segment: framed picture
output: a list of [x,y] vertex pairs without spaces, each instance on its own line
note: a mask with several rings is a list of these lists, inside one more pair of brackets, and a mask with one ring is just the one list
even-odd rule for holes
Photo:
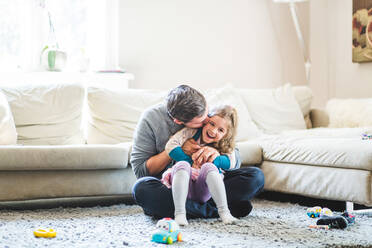
[[353,62],[357,63],[366,62],[372,62],[372,0],[353,0],[352,30],[352,58]]

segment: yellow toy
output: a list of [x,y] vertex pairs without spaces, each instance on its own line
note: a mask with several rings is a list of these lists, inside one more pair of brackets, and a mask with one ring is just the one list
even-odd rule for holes
[[56,231],[55,231],[52,229],[45,229],[47,230],[41,229],[39,229],[34,231],[34,235],[35,237],[52,238],[56,237]]

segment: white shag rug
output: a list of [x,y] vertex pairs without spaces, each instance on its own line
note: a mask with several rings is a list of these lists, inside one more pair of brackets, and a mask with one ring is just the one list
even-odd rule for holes
[[[98,247],[164,247],[165,245],[151,242],[151,233],[155,230],[156,220],[144,215],[141,208],[135,205],[126,205],[122,204],[106,207],[78,208],[58,208],[52,209],[16,211],[12,210],[0,210],[0,247],[7,247]],[[306,216],[306,207],[293,204],[276,202],[258,199],[253,201],[254,208],[250,215],[241,219],[237,225],[224,225],[217,219],[197,219],[189,221],[189,226],[182,228],[184,242],[168,245],[175,247],[250,247],[258,248],[265,247],[372,247],[372,217],[364,216],[356,216],[356,223],[344,230],[332,229],[328,230],[312,229],[307,226],[317,221]],[[52,239],[35,238],[32,231],[39,228],[54,228],[57,232],[57,237]]]

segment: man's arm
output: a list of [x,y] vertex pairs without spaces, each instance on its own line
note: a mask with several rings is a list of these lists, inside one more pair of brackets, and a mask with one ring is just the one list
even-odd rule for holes
[[[187,128],[183,128],[171,137],[168,141],[165,147],[165,150],[172,159],[176,161],[186,161],[190,163],[191,166],[193,162],[193,161],[189,155],[184,152],[183,148],[183,144],[187,142],[187,140],[193,140],[193,139],[189,137],[193,137],[197,131],[197,129]],[[200,145],[196,144],[195,145],[199,147],[199,146]]]
[[162,171],[171,161],[171,159],[167,153],[168,152],[164,151],[160,153],[149,158],[146,163],[147,170],[150,175],[156,175]]
[[182,150],[189,156],[193,156],[191,155],[196,152],[201,148],[199,144],[198,144],[192,137],[184,142],[182,146]]
[[147,120],[147,116],[145,113],[141,118],[138,124],[134,136],[134,140],[130,160],[131,165],[134,172],[137,178],[148,176],[155,176],[165,168],[171,161],[171,160],[167,153],[164,151],[158,154],[156,148],[156,141],[154,133],[150,125]]

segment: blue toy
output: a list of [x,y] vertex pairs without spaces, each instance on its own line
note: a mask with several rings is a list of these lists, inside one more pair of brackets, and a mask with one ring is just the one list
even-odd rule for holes
[[317,206],[316,207],[308,208],[307,211],[307,215],[311,218],[316,218],[320,217],[320,216],[322,209],[321,207]]
[[173,242],[182,241],[182,234],[181,234],[179,226],[173,219],[169,218],[164,218],[160,220],[157,223],[156,227],[158,228],[152,235],[152,241],[155,242],[159,243],[172,244]]
[[307,211],[307,215],[311,218],[316,218],[324,216],[333,216],[333,212],[328,208],[322,208],[318,206],[314,206],[316,207],[308,208]]

